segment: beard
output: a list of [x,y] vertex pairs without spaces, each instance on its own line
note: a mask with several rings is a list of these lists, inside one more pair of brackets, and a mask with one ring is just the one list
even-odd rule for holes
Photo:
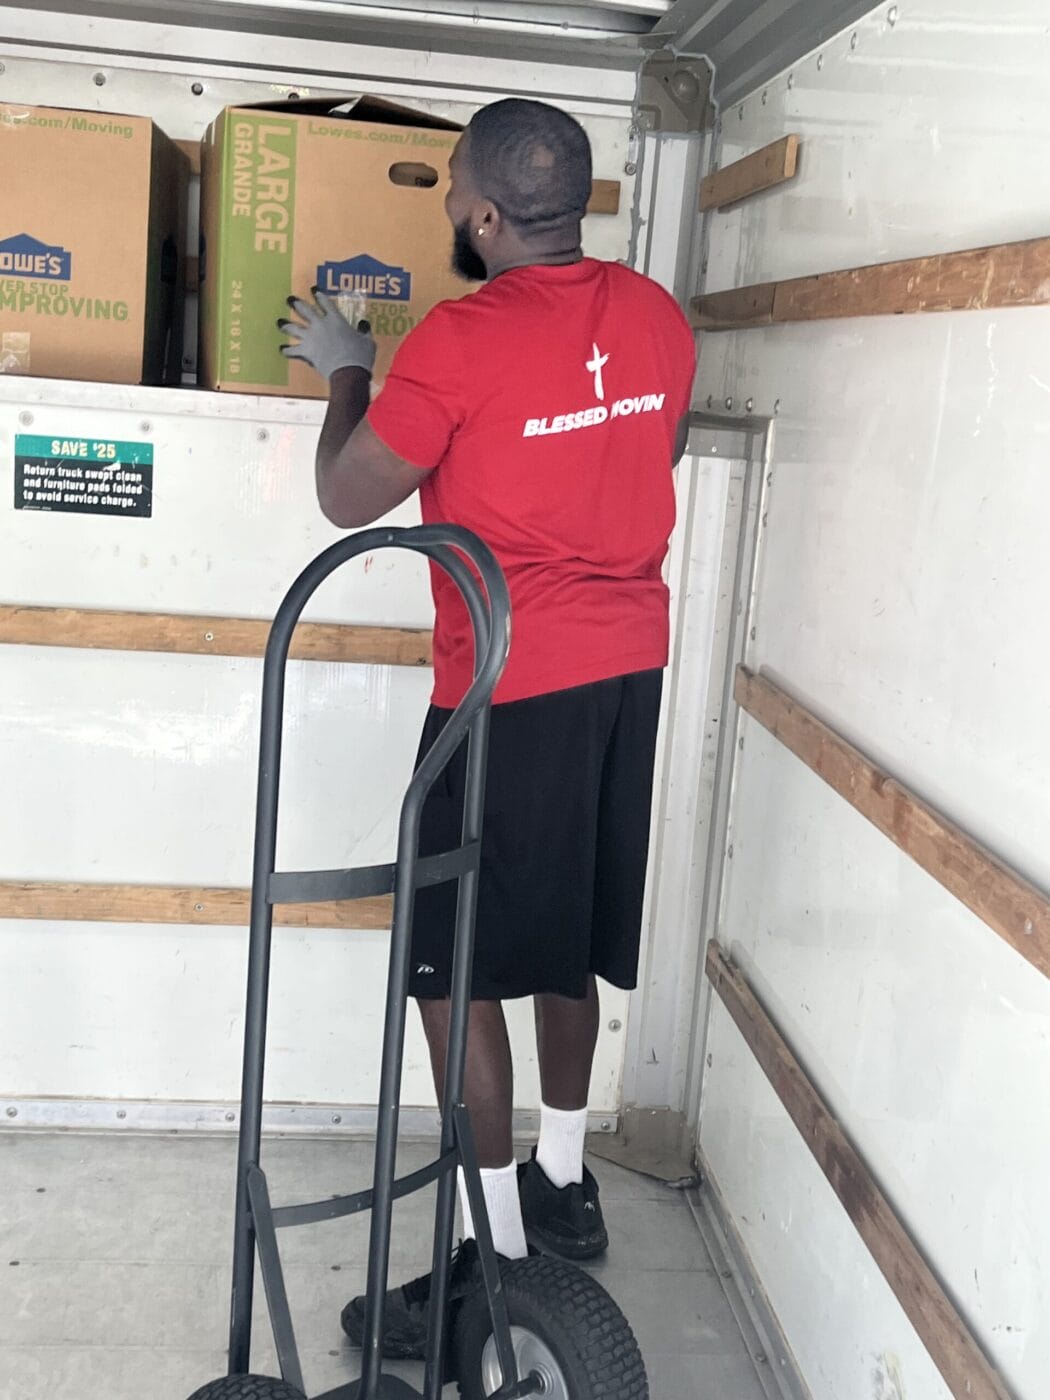
[[453,272],[462,279],[474,282],[482,282],[487,280],[487,267],[470,242],[469,222],[465,220],[454,228],[454,235],[451,262]]

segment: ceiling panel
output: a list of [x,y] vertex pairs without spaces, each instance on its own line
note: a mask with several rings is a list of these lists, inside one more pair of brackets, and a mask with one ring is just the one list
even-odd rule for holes
[[843,28],[876,8],[869,0],[678,0],[656,23],[643,41],[646,47],[669,45],[679,53],[706,57],[714,69],[713,97],[723,106],[740,99]]
[[[570,4],[538,0],[370,0],[166,0],[162,7],[157,0],[37,0],[36,10],[93,17],[139,21],[161,21],[165,24],[257,34],[387,45],[457,53],[632,68],[641,61],[640,41],[670,12],[673,0],[577,0]],[[0,7],[25,8],[21,0],[0,0]]]
[[[36,0],[35,10],[141,21],[162,18],[165,24],[251,33],[382,44],[388,46],[631,69],[640,66],[646,54],[656,49],[706,58],[715,68],[715,100],[731,103],[873,8],[870,0],[577,0],[567,4],[546,0],[292,0],[163,0],[51,0]],[[0,0],[0,7],[23,8],[22,0]]]

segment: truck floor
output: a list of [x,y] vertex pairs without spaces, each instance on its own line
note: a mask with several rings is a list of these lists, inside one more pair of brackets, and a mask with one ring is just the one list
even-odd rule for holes
[[[120,1136],[0,1132],[0,1400],[184,1400],[201,1384],[223,1374],[228,1305],[235,1142],[229,1138]],[[654,1400],[761,1400],[765,1396],[703,1241],[681,1192],[594,1160],[612,1241],[608,1256],[593,1270],[624,1309],[644,1351]],[[282,1232],[281,1245],[306,1378],[316,1393],[356,1374],[357,1357],[344,1343],[337,1318],[342,1304],[363,1289],[368,1217]],[[284,1139],[264,1143],[263,1158],[275,1204],[356,1189],[370,1179],[371,1145],[362,1141]],[[390,1280],[403,1281],[429,1268],[431,1191],[397,1205]],[[277,1374],[260,1292],[257,1288],[254,1369]],[[427,1144],[409,1143],[402,1148],[402,1171],[422,1164],[433,1154]],[[401,1373],[421,1385],[421,1367],[404,1367]]]

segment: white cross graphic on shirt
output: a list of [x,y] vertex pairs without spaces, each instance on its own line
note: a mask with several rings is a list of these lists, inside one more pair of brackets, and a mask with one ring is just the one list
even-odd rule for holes
[[592,343],[593,359],[586,364],[586,369],[595,375],[595,394],[598,401],[603,401],[605,396],[602,372],[604,366],[609,360],[609,354],[602,355],[596,343]]

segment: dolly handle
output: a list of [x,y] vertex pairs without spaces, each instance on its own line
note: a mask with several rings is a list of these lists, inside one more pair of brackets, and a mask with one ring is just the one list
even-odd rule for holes
[[[419,815],[427,793],[467,733],[487,709],[508,657],[510,632],[510,602],[504,575],[492,551],[473,532],[453,525],[426,525],[412,528],[372,528],[337,541],[308,564],[289,589],[276,614],[267,643],[264,662],[242,1078],[229,1353],[229,1374],[246,1374],[249,1366],[255,1254],[255,1235],[248,1185],[250,1170],[259,1164],[261,1136],[272,923],[269,882],[275,871],[277,824],[286,666],[292,635],[306,604],[323,581],[338,567],[359,555],[393,547],[425,554],[452,576],[470,612],[475,634],[475,679],[442,736],[416,772],[405,796],[399,835],[399,868],[394,910],[401,907],[405,966],[393,977],[399,939],[394,929],[388,1000],[404,982],[413,898],[406,895],[406,876],[413,877],[418,851]],[[377,1154],[391,1157],[396,1148],[397,1113],[404,1034],[404,993],[400,1018],[388,1014],[387,1033],[394,1030],[396,1045],[384,1044],[384,1083],[388,1099],[393,1088],[393,1113],[381,1094]],[[376,1215],[384,1220],[388,1247],[391,1201],[377,1171]]]

